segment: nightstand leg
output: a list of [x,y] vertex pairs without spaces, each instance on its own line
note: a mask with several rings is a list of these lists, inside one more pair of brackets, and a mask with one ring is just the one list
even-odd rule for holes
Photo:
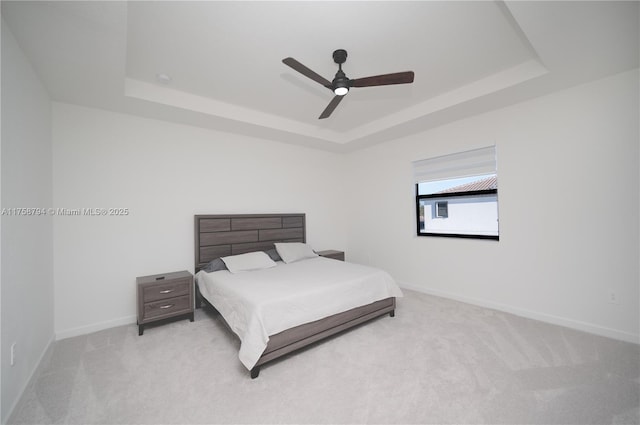
[[144,325],[138,325],[139,331],[139,336],[143,335],[144,329]]
[[194,312],[190,313],[190,322],[194,322],[194,313],[192,313]]

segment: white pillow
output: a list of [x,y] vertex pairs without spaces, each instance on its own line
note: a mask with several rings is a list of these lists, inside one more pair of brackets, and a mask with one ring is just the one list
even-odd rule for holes
[[302,243],[274,243],[275,247],[278,253],[282,259],[285,263],[290,263],[304,259],[309,258],[317,257],[318,256],[309,245]]
[[227,268],[231,273],[264,269],[278,266],[264,251],[257,251],[233,256],[221,257]]

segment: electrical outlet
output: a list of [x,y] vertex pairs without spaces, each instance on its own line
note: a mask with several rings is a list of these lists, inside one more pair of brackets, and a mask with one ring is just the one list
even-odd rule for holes
[[609,302],[613,304],[619,304],[619,299],[617,293],[614,291],[610,291],[609,294]]
[[11,344],[10,351],[10,365],[13,366],[14,366],[16,358],[15,356],[15,352],[16,342],[15,342]]

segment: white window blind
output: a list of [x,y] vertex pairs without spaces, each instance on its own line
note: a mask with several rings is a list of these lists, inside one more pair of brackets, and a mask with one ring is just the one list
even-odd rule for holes
[[480,175],[496,173],[496,151],[495,145],[462,152],[416,161],[413,162],[414,182],[419,183]]

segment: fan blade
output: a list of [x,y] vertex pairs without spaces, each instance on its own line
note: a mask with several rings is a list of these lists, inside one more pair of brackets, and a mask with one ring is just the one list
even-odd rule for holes
[[350,83],[352,87],[363,87],[376,86],[411,83],[414,81],[414,71],[405,71],[407,72],[402,72],[368,77],[351,80]]
[[345,96],[335,96],[332,100],[319,117],[319,119],[323,119],[328,118],[338,105]]
[[300,73],[324,86],[331,89],[331,82],[326,79],[305,66],[296,60],[290,57],[289,57],[282,60],[282,62]]

